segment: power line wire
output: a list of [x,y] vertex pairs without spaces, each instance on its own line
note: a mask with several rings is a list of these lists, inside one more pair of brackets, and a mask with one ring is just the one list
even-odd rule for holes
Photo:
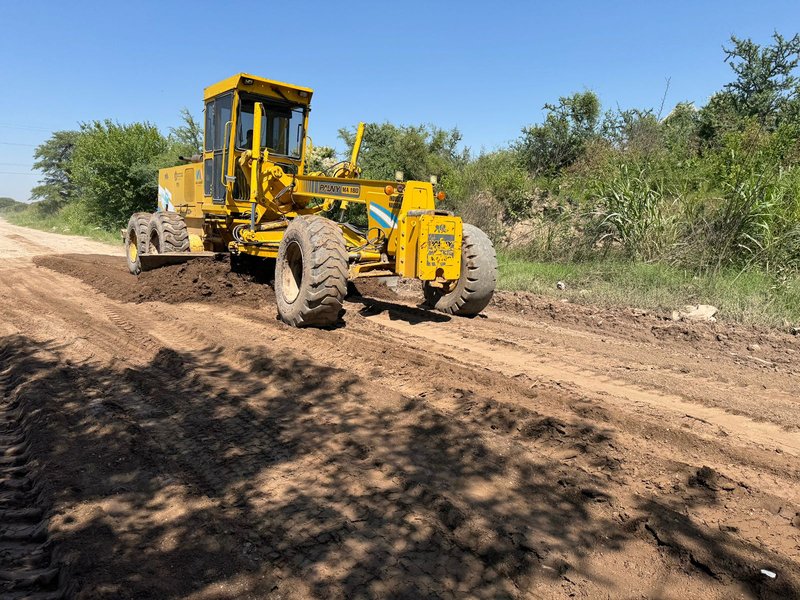
[[51,129],[40,127],[20,125],[16,125],[3,123],[0,123],[0,128],[15,129],[33,131],[37,131],[48,132],[52,131]]
[[9,142],[0,142],[0,144],[5,145],[17,146],[34,147],[38,147],[34,144],[15,143]]
[[29,172],[14,172],[4,171],[0,171],[0,174],[6,174],[25,175],[32,175],[35,173]]

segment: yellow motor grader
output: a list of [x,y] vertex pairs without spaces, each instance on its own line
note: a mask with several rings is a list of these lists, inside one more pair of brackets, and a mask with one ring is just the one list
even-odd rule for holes
[[[187,164],[159,170],[157,212],[132,214],[124,236],[128,266],[132,273],[219,252],[230,252],[232,262],[247,256],[276,259],[274,285],[280,319],[293,326],[328,326],[336,323],[350,280],[366,277],[398,276],[422,280],[426,305],[447,313],[467,316],[476,315],[488,305],[495,288],[497,264],[493,244],[482,231],[434,205],[445,196],[435,190],[435,182],[405,181],[399,171],[394,181],[361,180],[357,159],[364,131],[363,123],[358,128],[350,160],[333,165],[328,173],[305,171],[310,142],[307,133],[312,90],[241,73],[205,89],[205,131],[203,152],[185,160]],[[367,224],[362,228],[324,216],[334,214],[344,215],[348,204],[365,204]]]

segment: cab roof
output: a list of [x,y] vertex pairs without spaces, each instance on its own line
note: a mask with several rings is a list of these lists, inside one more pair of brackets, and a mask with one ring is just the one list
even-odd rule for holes
[[236,90],[273,97],[282,100],[288,100],[292,102],[305,105],[309,104],[313,93],[313,89],[267,79],[249,74],[239,73],[205,88],[204,93],[204,102],[223,93]]

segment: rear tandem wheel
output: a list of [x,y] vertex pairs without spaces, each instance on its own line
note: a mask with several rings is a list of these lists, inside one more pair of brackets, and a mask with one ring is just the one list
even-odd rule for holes
[[176,212],[159,211],[151,215],[147,230],[147,251],[151,254],[160,254],[174,252],[190,252],[189,233],[184,218]]
[[151,217],[151,213],[137,212],[132,215],[127,226],[125,238],[125,247],[126,261],[130,272],[135,275],[141,273],[142,269],[140,257],[148,251],[148,225]]

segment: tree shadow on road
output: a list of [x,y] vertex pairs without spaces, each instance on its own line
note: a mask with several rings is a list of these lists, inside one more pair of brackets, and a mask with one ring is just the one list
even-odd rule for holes
[[[620,517],[613,487],[625,484],[609,433],[591,425],[567,423],[491,400],[464,398],[455,413],[385,390],[346,372],[260,345],[234,357],[236,368],[212,349],[188,353],[163,348],[142,368],[117,367],[97,362],[68,363],[55,344],[38,344],[20,335],[0,339],[0,391],[26,415],[27,437],[47,488],[53,542],[81,598],[176,598],[315,597],[320,598],[519,597],[546,579],[571,594],[577,573],[613,591],[615,582],[583,569],[582,558],[598,548],[612,552],[641,539],[669,555],[677,566],[717,581],[740,581],[762,597],[789,597],[799,591],[792,574],[772,590],[742,575],[743,562],[755,553],[767,560],[778,560],[725,533],[698,529],[684,513],[646,498],[632,510],[644,518]],[[575,447],[590,469],[575,468],[549,454],[550,448]],[[716,502],[705,495],[696,502]]]

